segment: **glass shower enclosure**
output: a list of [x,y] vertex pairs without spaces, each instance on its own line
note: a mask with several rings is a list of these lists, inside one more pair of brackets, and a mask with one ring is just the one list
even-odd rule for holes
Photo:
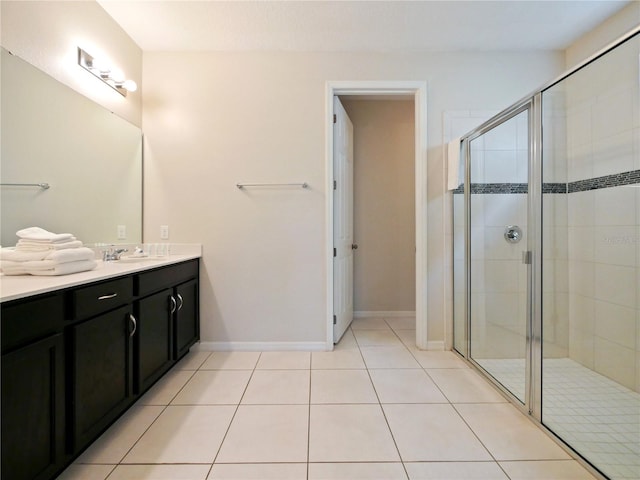
[[605,479],[640,479],[640,30],[635,30],[590,60],[484,123],[461,139],[466,182],[453,193],[454,279],[454,348],[499,387],[517,405]]

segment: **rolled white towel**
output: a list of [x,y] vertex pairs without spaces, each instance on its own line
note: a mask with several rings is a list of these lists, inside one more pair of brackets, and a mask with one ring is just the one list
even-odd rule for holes
[[42,252],[49,252],[53,250],[58,250],[78,248],[83,246],[83,242],[76,240],[60,243],[31,243],[33,242],[19,240],[15,248],[19,251]]
[[56,234],[43,229],[39,227],[29,227],[24,229],[19,230],[16,234],[19,238],[24,239],[35,241],[42,241],[54,243],[65,241],[72,239],[73,235],[69,233]]

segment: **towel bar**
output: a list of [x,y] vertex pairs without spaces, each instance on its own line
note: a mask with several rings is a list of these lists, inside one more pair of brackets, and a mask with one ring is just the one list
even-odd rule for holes
[[50,185],[47,183],[0,183],[0,186],[31,186],[38,187],[45,190],[50,188]]
[[242,189],[246,187],[252,187],[279,186],[298,186],[304,188],[308,188],[308,184],[305,182],[301,183],[237,183],[236,185],[238,189]]

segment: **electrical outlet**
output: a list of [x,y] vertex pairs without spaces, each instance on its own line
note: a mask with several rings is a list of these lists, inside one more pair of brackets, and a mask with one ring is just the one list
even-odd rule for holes
[[160,228],[160,238],[163,240],[168,240],[169,238],[169,226],[167,225],[161,225]]
[[121,240],[126,239],[126,226],[124,225],[118,225],[117,228],[117,239]]

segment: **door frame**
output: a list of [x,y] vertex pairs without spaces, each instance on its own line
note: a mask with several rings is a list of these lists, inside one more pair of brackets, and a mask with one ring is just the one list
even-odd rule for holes
[[427,268],[427,83],[420,81],[328,81],[326,85],[325,100],[325,153],[326,219],[325,223],[326,239],[325,257],[326,261],[326,296],[327,300],[326,315],[326,350],[333,350],[333,304],[334,300],[333,289],[334,285],[333,272],[333,236],[334,232],[333,193],[333,97],[341,95],[398,96],[413,95],[415,112],[415,228],[416,254],[416,346],[421,349],[428,349],[427,286],[428,273]]

